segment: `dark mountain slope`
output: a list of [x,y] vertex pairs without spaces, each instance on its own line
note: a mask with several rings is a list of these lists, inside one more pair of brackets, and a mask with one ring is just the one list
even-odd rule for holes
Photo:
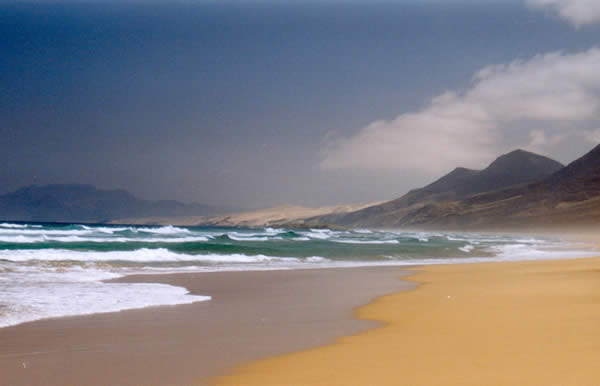
[[385,226],[467,229],[467,230],[522,227],[543,228],[568,225],[600,225],[600,144],[588,153],[562,169],[545,178],[531,183],[474,195],[461,199],[432,203],[393,219],[389,219]]
[[144,216],[167,216],[200,215],[214,214],[217,210],[207,206],[196,204],[185,204],[175,201],[150,201],[139,199],[128,192],[123,190],[100,190],[91,185],[62,184],[60,185],[30,186],[22,188],[14,192],[0,196],[0,220],[25,221],[90,222],[105,222],[120,218]]
[[413,212],[433,203],[456,200],[480,193],[492,191],[533,181],[547,176],[561,169],[563,165],[558,162],[546,157],[522,150],[516,150],[499,157],[484,170],[474,170],[463,168],[457,168],[448,174],[423,188],[413,190],[398,199],[350,213],[341,215],[330,215],[312,218],[308,222],[353,226],[385,226],[396,225],[398,221]]

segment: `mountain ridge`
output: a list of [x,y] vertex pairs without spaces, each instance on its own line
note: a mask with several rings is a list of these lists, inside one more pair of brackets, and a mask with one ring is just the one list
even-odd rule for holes
[[545,177],[528,183],[516,185],[488,192],[479,193],[463,198],[430,203],[406,212],[402,216],[380,217],[378,226],[428,229],[477,230],[486,229],[490,230],[530,229],[540,229],[559,228],[569,226],[598,226],[600,222],[600,144],[583,156],[557,171]]
[[306,223],[331,224],[349,226],[382,226],[397,225],[395,219],[407,216],[437,202],[453,201],[474,195],[531,182],[545,177],[562,169],[564,165],[547,157],[523,150],[518,149],[497,157],[485,169],[477,170],[458,167],[447,174],[422,188],[412,190],[399,198],[354,212],[339,215],[333,214],[306,219]]
[[4,221],[74,222],[109,222],[120,218],[148,216],[181,216],[194,214],[201,215],[212,215],[226,210],[199,204],[187,204],[172,200],[162,200],[152,201],[138,198],[126,190],[120,189],[109,190],[99,189],[89,184],[50,184],[41,186],[35,185],[26,186],[0,196],[0,218]]

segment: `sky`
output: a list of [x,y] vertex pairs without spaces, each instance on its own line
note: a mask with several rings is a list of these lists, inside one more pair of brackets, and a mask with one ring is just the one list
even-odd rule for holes
[[520,147],[568,163],[600,143],[600,3],[596,0],[476,0],[299,1],[91,1],[0,1],[0,194],[31,184],[84,183],[107,189],[123,188],[145,199],[173,199],[219,206],[254,208],[288,204],[313,206],[392,199],[432,181],[456,167],[483,168],[501,154]]

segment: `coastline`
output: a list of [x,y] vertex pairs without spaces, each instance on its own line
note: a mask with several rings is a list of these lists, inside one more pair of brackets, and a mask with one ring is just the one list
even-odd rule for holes
[[386,295],[359,309],[357,315],[360,319],[380,321],[385,326],[342,338],[329,345],[248,363],[233,370],[229,375],[217,378],[215,382],[222,385],[343,384],[462,384],[538,384],[587,385],[597,384],[597,364],[600,357],[600,300],[598,296],[600,273],[600,258],[445,265],[423,267],[407,280],[420,283],[417,290]]
[[196,273],[127,276],[114,281],[133,283],[164,283],[187,288],[193,294],[211,295],[213,300],[184,305],[154,307],[134,310],[40,320],[0,329],[0,371],[4,383],[12,385],[38,384],[53,385],[78,384],[208,384],[213,376],[225,374],[229,368],[248,361],[325,345],[340,337],[355,334],[380,324],[372,321],[358,320],[354,317],[354,309],[382,295],[414,288],[414,284],[401,280],[407,273],[407,267],[363,267],[352,268]]

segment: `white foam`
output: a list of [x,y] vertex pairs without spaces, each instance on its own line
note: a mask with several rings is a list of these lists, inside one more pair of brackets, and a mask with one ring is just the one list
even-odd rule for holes
[[362,240],[344,239],[338,239],[340,240],[335,240],[333,241],[339,243],[352,244],[397,244],[401,243],[397,240]]
[[330,262],[330,260],[319,256],[310,256],[312,257],[307,257],[305,260],[306,262],[315,263]]
[[4,223],[0,223],[0,227],[9,228],[27,228],[28,226],[29,225],[22,224]]
[[320,239],[325,240],[329,239],[333,236],[334,236],[340,233],[339,232],[335,232],[328,229],[310,229],[310,231],[308,232],[299,232],[303,235],[309,237],[313,239]]
[[133,231],[136,231],[148,233],[159,234],[173,234],[186,233],[190,233],[190,230],[184,228],[176,227],[169,225],[167,226],[160,227],[154,228],[129,228]]
[[14,234],[19,235],[59,235],[63,236],[76,235],[88,235],[93,233],[93,230],[89,229],[37,229],[20,228],[16,229],[0,229],[0,235],[10,235]]
[[463,238],[454,237],[454,236],[447,235],[446,238],[447,240],[452,241],[467,241],[467,239]]
[[474,246],[470,244],[467,244],[467,245],[457,248],[461,251],[467,253],[471,252],[474,248]]
[[278,228],[266,227],[264,230],[266,234],[271,235],[275,235],[286,231],[284,229]]
[[2,236],[0,233],[0,242],[7,243],[30,243],[41,242],[45,240],[42,236],[34,237],[29,237],[22,235],[8,236]]
[[154,249],[146,248],[142,248],[132,251],[110,251],[106,252],[90,251],[83,251],[56,249],[30,250],[0,250],[0,260],[16,262],[39,261],[54,261],[105,262],[116,261],[139,262],[188,262],[237,263],[246,263],[272,261],[298,261],[298,258],[288,257],[276,257],[261,255],[254,255],[232,254],[225,255],[215,254],[199,254],[195,255],[175,253],[164,248],[158,248]]
[[385,256],[390,260],[394,261],[394,265],[426,265],[449,264],[460,264],[490,262],[525,261],[542,260],[551,260],[581,258],[598,256],[598,252],[596,249],[580,250],[571,249],[572,244],[562,244],[558,243],[548,247],[543,247],[521,244],[516,244],[492,246],[488,249],[495,255],[488,257],[466,257],[444,258],[423,258],[419,259],[405,258],[401,258],[393,256]]
[[0,327],[4,327],[30,321],[47,318],[111,312],[165,305],[187,304],[200,301],[210,300],[210,296],[202,296],[190,295],[185,288],[153,283],[107,283],[94,282],[90,283],[30,283],[26,286],[4,286],[0,302],[3,306],[3,312],[0,316]]
[[507,243],[511,244],[515,243],[536,244],[544,244],[549,241],[540,238],[530,237],[514,236],[500,235],[496,236],[487,234],[468,234],[461,236],[452,234],[450,235],[445,235],[445,238],[450,241],[456,241],[467,242],[472,244],[487,243]]
[[[49,317],[113,311],[164,304],[179,304],[208,299],[204,297],[192,297],[182,288],[152,284],[137,287],[129,284],[103,283],[102,280],[130,274],[184,272],[239,271],[339,267],[423,265],[565,258],[598,255],[597,251],[579,251],[566,244],[520,236],[497,236],[486,234],[447,234],[420,232],[389,232],[364,230],[346,231],[334,231],[327,229],[312,229],[298,232],[301,236],[287,239],[301,241],[322,240],[351,244],[400,244],[411,239],[427,242],[435,237],[434,241],[449,244],[457,256],[477,250],[488,253],[494,257],[412,258],[404,256],[385,256],[388,260],[346,261],[332,260],[317,256],[303,258],[237,254],[189,254],[171,251],[166,248],[141,248],[129,251],[87,251],[63,249],[36,249],[0,250],[0,305],[3,309],[0,319],[0,326]],[[16,224],[0,223],[0,242],[17,243],[29,243],[53,241],[68,243],[79,242],[117,243],[154,242],[204,242],[219,236],[226,235],[233,240],[246,241],[264,241],[284,239],[277,235],[288,230],[278,229],[224,231],[215,229],[203,231],[170,226],[162,227],[144,227],[76,226],[68,228],[34,229]],[[427,245],[419,245],[427,254]],[[386,247],[392,252],[396,247]],[[443,238],[455,242],[447,243]]]
[[96,227],[92,230],[103,233],[112,234],[116,232],[120,232],[128,230],[130,230],[133,228],[119,227]]
[[156,243],[169,243],[192,242],[204,242],[209,241],[209,238],[204,236],[176,237],[163,238],[155,237],[149,238],[139,237],[135,238],[125,237],[93,237],[71,236],[42,235],[32,236],[21,235],[9,236],[0,236],[0,242],[9,243],[26,243],[57,242],[62,242],[66,243],[75,242],[100,242],[104,243],[108,242],[121,243],[133,242]]
[[232,232],[227,234],[227,238],[228,237],[233,240],[238,241],[263,241],[274,240],[274,238],[264,237],[258,237],[254,235],[237,233],[238,232]]
[[164,305],[186,304],[201,301],[211,300],[209,296],[190,295],[185,288],[155,283],[106,283],[101,281],[123,276],[127,271],[116,272],[88,265],[55,266],[44,263],[33,265],[25,265],[6,262],[0,262],[0,305],[2,309],[0,316],[0,328],[39,319],[110,312]]

